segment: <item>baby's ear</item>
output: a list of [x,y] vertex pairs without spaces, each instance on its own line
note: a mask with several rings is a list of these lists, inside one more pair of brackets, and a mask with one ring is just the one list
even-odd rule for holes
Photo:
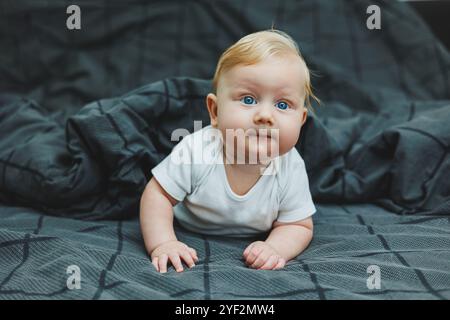
[[217,97],[215,94],[211,93],[209,93],[206,98],[206,103],[210,118],[212,127],[217,127]]
[[306,122],[308,114],[308,109],[305,105],[303,108],[303,111],[301,117],[302,117],[301,120],[301,125],[304,126],[302,125]]

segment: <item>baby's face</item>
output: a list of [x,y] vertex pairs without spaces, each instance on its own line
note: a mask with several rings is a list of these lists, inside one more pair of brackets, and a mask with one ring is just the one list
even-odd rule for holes
[[[305,99],[304,87],[305,83],[305,67],[298,56],[293,55],[272,56],[254,65],[238,65],[225,72],[218,81],[217,96],[209,94],[207,100],[212,126],[217,128],[221,131],[227,147],[233,145],[236,151],[236,140],[226,139],[227,131],[241,129],[245,132],[245,143],[246,163],[250,154],[267,154],[272,158],[278,155],[282,155],[294,147],[298,140],[301,127],[306,120],[307,110],[304,105]],[[264,131],[271,132],[271,136],[252,136],[252,133],[264,133]],[[214,105],[217,107],[215,116],[213,109]]]

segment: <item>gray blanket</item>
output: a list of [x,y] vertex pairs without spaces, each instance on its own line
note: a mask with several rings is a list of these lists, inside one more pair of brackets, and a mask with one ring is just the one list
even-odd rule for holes
[[[392,1],[282,1],[258,5],[242,1],[195,2],[169,1],[155,5],[130,1],[128,5],[113,3],[107,7],[82,2],[84,31],[75,33],[57,26],[61,21],[53,18],[61,6],[27,1],[2,6],[0,25],[0,59],[4,62],[0,71],[0,298],[171,299],[336,299],[395,298],[446,299],[450,297],[449,237],[450,221],[450,144],[450,55],[408,6]],[[137,221],[139,198],[151,175],[150,171],[176,145],[169,137],[175,128],[186,128],[192,133],[195,119],[209,125],[204,101],[219,53],[243,34],[270,27],[273,23],[296,38],[307,62],[317,74],[312,83],[324,104],[314,106],[315,112],[308,120],[296,147],[305,160],[316,207],[314,240],[306,251],[280,271],[257,271],[246,268],[241,258],[243,248],[253,239],[220,238],[193,234],[176,225],[178,238],[198,250],[200,261],[195,268],[179,274],[172,269],[165,275],[156,274],[145,252]],[[366,29],[366,7],[374,2],[383,10],[381,30]],[[81,273],[81,289],[69,289],[67,267],[77,266]],[[375,276],[379,276],[380,288],[370,287]]]
[[[255,270],[246,267],[242,258],[242,252],[252,239],[238,239],[204,236],[186,231],[177,225],[176,230],[178,238],[197,250],[200,261],[191,269],[178,273],[171,267],[166,275],[156,272],[145,252],[137,220],[88,222],[44,215],[40,212],[20,207],[1,207],[2,225],[0,232],[0,299],[189,299],[193,300],[212,299],[448,299],[450,294],[449,247],[450,218],[443,216],[400,216],[376,206],[362,205],[318,205],[318,212],[315,218],[315,237],[307,250],[297,258],[289,262],[284,269],[275,271]],[[73,264],[80,269],[80,288],[70,290],[72,272],[66,272]],[[367,281],[371,282],[373,265],[379,267],[380,287],[368,286]]]

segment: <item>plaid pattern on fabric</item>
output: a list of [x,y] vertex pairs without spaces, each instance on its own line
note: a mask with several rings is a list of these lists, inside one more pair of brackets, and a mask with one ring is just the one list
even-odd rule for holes
[[[200,260],[194,268],[178,273],[171,267],[165,275],[156,272],[145,252],[140,234],[138,220],[92,222],[47,216],[26,208],[2,207],[2,226],[0,230],[0,299],[239,299],[450,299],[450,274],[447,266],[450,256],[450,219],[445,216],[400,216],[373,205],[319,205],[315,223],[315,237],[308,249],[298,258],[289,262],[283,270],[275,271],[253,270],[246,267],[242,258],[242,252],[252,239],[235,239],[219,237],[207,237],[189,232],[177,226],[176,230],[178,238],[196,249]],[[70,290],[65,283],[70,275],[65,272],[70,265],[77,265],[81,272],[81,288]],[[367,268],[372,265],[380,267],[381,289],[368,289],[366,282],[368,277]]]
[[[297,0],[262,1],[107,1],[77,1],[82,11],[82,29],[76,32],[65,29],[65,10],[71,1],[0,1],[0,187],[0,299],[10,299],[352,299],[450,299],[450,210],[449,157],[450,125],[450,55],[408,5],[392,1]],[[317,73],[312,82],[323,104],[308,118],[296,147],[304,158],[316,207],[314,240],[306,251],[280,271],[257,271],[246,268],[241,259],[242,251],[250,241],[197,235],[176,227],[178,238],[197,250],[201,261],[192,269],[179,274],[172,269],[165,275],[156,274],[145,251],[137,219],[139,198],[151,174],[149,170],[171,151],[175,143],[169,138],[175,128],[185,128],[192,132],[194,119],[209,124],[204,100],[211,80],[219,54],[240,36],[273,26],[293,35],[310,67]],[[366,29],[366,8],[373,3],[382,9],[381,31]],[[81,289],[70,290],[66,284],[68,266],[77,265],[81,271]],[[381,273],[381,289],[367,288],[368,266],[379,266]]]

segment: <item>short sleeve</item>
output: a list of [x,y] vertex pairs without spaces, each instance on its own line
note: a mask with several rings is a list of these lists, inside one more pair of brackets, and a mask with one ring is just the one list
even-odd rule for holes
[[153,176],[159,183],[166,192],[178,201],[183,201],[187,194],[190,194],[192,190],[193,174],[192,156],[193,152],[193,142],[192,135],[188,135],[180,141],[166,158],[151,170]]
[[309,188],[309,182],[304,161],[303,160],[296,149],[294,148],[289,155],[287,155],[281,181],[281,188],[279,211],[277,221],[282,222],[290,222],[299,221],[307,218],[314,214],[316,211]]

